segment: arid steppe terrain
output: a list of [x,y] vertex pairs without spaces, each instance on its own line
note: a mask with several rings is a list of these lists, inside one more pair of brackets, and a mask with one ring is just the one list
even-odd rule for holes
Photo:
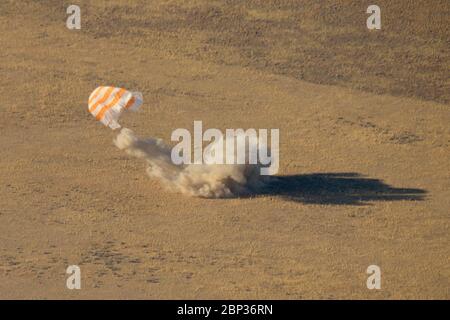
[[[382,13],[382,30],[368,30],[366,8],[374,1],[201,1],[76,1],[81,9],[81,30],[69,30],[66,25],[68,1],[0,1],[0,299],[368,299],[450,299],[450,45],[449,0],[377,1]],[[226,199],[204,199],[173,193],[145,174],[145,163],[118,150],[112,142],[116,133],[97,122],[87,110],[88,95],[99,85],[109,85],[142,91],[145,101],[140,113],[123,115],[121,123],[143,137],[159,137],[169,144],[172,131],[178,128],[192,129],[194,120],[201,120],[207,128],[280,128],[280,182],[272,188],[251,196]],[[65,270],[70,264],[81,267],[82,290],[67,290]],[[374,263],[382,268],[382,289],[368,291],[366,268]]]

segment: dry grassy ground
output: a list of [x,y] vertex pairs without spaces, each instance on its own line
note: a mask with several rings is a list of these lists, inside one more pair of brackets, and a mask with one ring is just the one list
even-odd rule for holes
[[[78,1],[82,11],[82,30],[70,32],[65,25],[67,1],[4,1],[0,1],[0,96],[0,148],[0,298],[424,298],[449,299],[450,119],[448,1],[376,1],[382,9],[382,31],[370,32],[365,28],[367,1],[263,1],[146,1]],[[156,136],[168,141],[175,128],[192,128],[193,120],[202,120],[206,128],[280,128],[280,183],[269,192],[242,199],[208,199],[190,198],[169,192],[144,174],[144,164],[121,153],[111,142],[115,134],[95,121],[87,111],[87,97],[98,84],[122,86],[142,91],[146,102],[140,115],[125,116],[122,123],[142,136]],[[69,291],[65,286],[67,265],[78,264],[82,271],[82,290]],[[382,268],[382,290],[370,291],[366,288],[366,267],[374,263]]]

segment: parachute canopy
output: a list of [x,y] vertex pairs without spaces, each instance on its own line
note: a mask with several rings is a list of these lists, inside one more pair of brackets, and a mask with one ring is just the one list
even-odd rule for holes
[[88,101],[89,111],[96,119],[102,122],[105,126],[109,126],[113,130],[121,127],[118,120],[122,112],[125,110],[137,111],[143,102],[143,95],[139,92],[132,92],[122,88],[111,87],[107,86],[100,86],[93,91],[90,96]]

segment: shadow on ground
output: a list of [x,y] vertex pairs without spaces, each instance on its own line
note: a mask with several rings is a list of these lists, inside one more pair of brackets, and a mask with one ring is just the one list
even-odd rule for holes
[[421,201],[425,198],[426,191],[421,189],[405,188],[396,188],[386,184],[378,179],[366,178],[357,173],[315,173],[309,174],[271,177],[265,188],[255,193],[258,195],[267,195],[280,196],[288,200],[310,204],[345,205],[366,205],[370,202],[377,201],[388,201],[411,200]]

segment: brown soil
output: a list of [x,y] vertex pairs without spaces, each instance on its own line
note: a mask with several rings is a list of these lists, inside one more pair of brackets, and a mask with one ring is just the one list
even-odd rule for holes
[[[0,145],[2,152],[0,159],[0,298],[251,298],[255,299],[350,298],[373,299],[450,298],[449,285],[450,140],[449,39],[449,1],[377,1],[382,11],[382,31],[368,31],[365,26],[367,2],[331,1],[192,1],[187,4],[181,1],[78,1],[82,11],[82,30],[70,32],[65,25],[67,1],[0,1],[0,96]],[[191,198],[170,192],[144,174],[144,164],[123,154],[111,143],[115,134],[94,120],[87,110],[87,97],[97,85],[114,85],[143,91],[145,102],[141,113],[123,117],[122,124],[143,136],[162,137],[167,143],[174,128],[192,128],[193,120],[202,120],[206,128],[280,128],[280,183],[269,192],[238,199],[209,199]],[[82,290],[66,290],[66,267],[72,263],[81,266]],[[366,268],[375,263],[382,269],[382,289],[373,291],[366,289]]]

